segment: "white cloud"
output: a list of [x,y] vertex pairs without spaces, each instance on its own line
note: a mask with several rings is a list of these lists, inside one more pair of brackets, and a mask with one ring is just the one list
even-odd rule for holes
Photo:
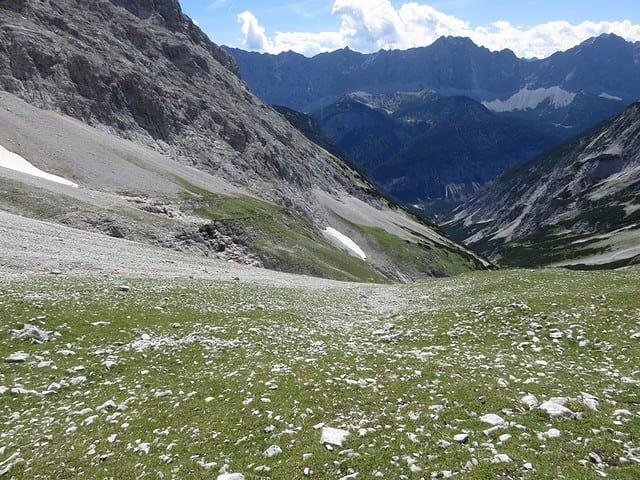
[[332,14],[340,16],[341,20],[340,32],[346,44],[359,51],[371,51],[402,43],[402,33],[403,25],[398,13],[388,0],[336,0],[333,7]]
[[250,50],[267,51],[272,50],[269,40],[266,35],[265,30],[259,23],[256,17],[249,11],[244,11],[238,15],[238,21],[242,23],[243,45]]
[[249,11],[245,11],[238,15],[238,22],[242,24],[243,42],[244,47],[250,50],[254,50],[271,53],[278,53],[289,50],[301,53],[307,55],[313,55],[321,52],[334,50],[345,46],[344,37],[340,32],[323,32],[319,33],[297,32],[278,32],[271,38],[267,37],[265,30],[259,23],[256,17]]
[[615,33],[628,40],[640,41],[640,26],[627,20],[618,22],[584,22],[576,25],[561,21],[551,22],[528,28],[517,27],[505,21],[497,20],[490,25],[471,28],[469,22],[439,11],[427,4],[414,2],[405,3],[396,9],[389,0],[334,0],[332,14],[340,18],[340,26],[336,31],[315,33],[301,32],[277,32],[271,37],[267,36],[266,31],[251,12],[246,11],[238,16],[244,37],[244,46],[250,49],[273,53],[291,50],[307,55],[313,55],[323,51],[329,51],[346,46],[362,52],[372,52],[382,49],[402,49],[429,45],[442,35],[469,37],[477,44],[493,50],[511,49],[520,57],[546,57],[559,50],[566,50],[591,37],[606,33]]

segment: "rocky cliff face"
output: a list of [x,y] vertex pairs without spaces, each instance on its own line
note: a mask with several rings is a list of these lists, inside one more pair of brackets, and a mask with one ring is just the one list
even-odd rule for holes
[[517,265],[532,265],[557,262],[564,263],[583,262],[601,264],[635,261],[640,253],[640,114],[640,103],[634,103],[620,115],[584,135],[565,143],[525,164],[505,172],[456,212],[452,219],[445,223],[445,229],[497,259],[501,257],[505,263]]
[[[307,140],[278,113],[253,95],[242,80],[231,57],[211,41],[182,12],[177,0],[4,0],[0,2],[0,89],[4,122],[0,130],[17,152],[35,163],[71,177],[82,187],[101,194],[70,202],[79,213],[56,210],[56,220],[89,229],[114,225],[107,230],[130,238],[159,244],[205,240],[204,254],[218,253],[215,249],[228,250],[229,241],[249,258],[257,251],[263,265],[296,271],[349,278],[372,279],[380,273],[399,280],[456,271],[439,259],[438,247],[455,254],[468,269],[483,264],[479,259],[381,198],[370,184],[334,156]],[[346,261],[343,247],[322,233],[330,225],[356,237],[368,251],[366,264]],[[21,213],[21,205],[28,203],[31,211],[43,212],[39,205],[19,199],[29,191],[25,181],[6,181],[3,170],[0,180],[12,194],[1,201],[0,206]],[[407,262],[402,254],[390,252],[375,234],[383,231],[415,247],[427,262]],[[130,207],[97,209],[95,199],[106,193],[125,198],[125,203],[137,205],[136,197],[145,196],[142,206],[152,204],[153,211],[132,214]],[[40,134],[31,130],[39,117],[48,119]],[[57,191],[46,194],[46,206],[55,206]],[[31,107],[57,112],[62,118],[40,113]],[[103,137],[83,124],[119,138]],[[163,215],[162,221],[151,221],[146,214]],[[56,133],[52,125],[57,121],[65,128]],[[16,100],[14,95],[26,101],[28,108]],[[82,124],[67,121],[66,116],[79,120]],[[121,143],[119,139],[134,141],[135,145]],[[122,198],[112,204],[122,205]]]
[[12,2],[3,6],[2,30],[0,34],[0,87],[23,98],[33,105],[62,112],[93,125],[100,125],[125,136],[165,150],[177,158],[221,174],[270,198],[285,201],[295,198],[296,188],[309,188],[315,185],[352,190],[353,179],[345,175],[341,166],[294,132],[282,118],[253,97],[238,76],[232,59],[204,35],[183,13],[175,0],[137,1],[114,0],[90,2],[67,0],[60,2],[38,1]]

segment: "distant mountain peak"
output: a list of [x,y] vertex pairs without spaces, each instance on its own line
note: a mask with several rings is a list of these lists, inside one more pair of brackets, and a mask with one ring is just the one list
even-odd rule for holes
[[638,247],[640,211],[638,188],[640,182],[640,103],[633,103],[622,113],[580,136],[574,138],[506,172],[488,185],[460,209],[445,225],[445,230],[462,232],[469,244],[476,245],[494,259],[500,258],[507,265],[529,266],[554,263],[609,264],[620,266],[637,261]]

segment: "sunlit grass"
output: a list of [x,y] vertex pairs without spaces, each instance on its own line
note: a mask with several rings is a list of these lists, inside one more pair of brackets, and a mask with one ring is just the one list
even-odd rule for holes
[[[0,384],[0,463],[17,453],[24,462],[11,466],[8,478],[214,478],[222,471],[241,472],[248,478],[318,478],[339,478],[357,473],[359,478],[430,478],[434,475],[474,479],[509,478],[638,478],[640,474],[639,409],[640,299],[637,294],[640,270],[611,272],[525,271],[485,272],[403,286],[343,284],[332,288],[279,288],[241,283],[188,280],[117,280],[41,277],[0,286],[0,357],[22,350],[31,356],[25,363],[2,364]],[[519,400],[526,394],[534,394],[540,403],[553,397],[568,397],[567,406],[581,418],[553,420],[539,408],[530,409]],[[40,345],[10,336],[9,329],[20,329],[25,322],[61,334]],[[319,443],[323,424],[351,432],[344,445],[330,449]],[[501,416],[506,424],[494,430],[480,418],[489,413]],[[600,410],[592,410],[580,399],[583,392],[597,397]],[[283,451],[270,458],[263,454],[273,444]],[[561,431],[558,438],[543,437],[552,427]],[[469,434],[465,444],[454,441],[455,434]],[[493,463],[502,453],[510,458],[509,463]],[[45,393],[54,382],[61,387],[57,393]],[[617,410],[629,410],[631,416],[613,416]],[[589,454],[596,454],[603,462],[593,462]]]

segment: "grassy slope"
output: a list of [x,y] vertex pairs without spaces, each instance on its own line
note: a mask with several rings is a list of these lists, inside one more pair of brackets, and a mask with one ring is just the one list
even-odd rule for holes
[[[60,392],[45,395],[0,393],[0,463],[17,452],[26,462],[9,471],[16,478],[215,478],[223,465],[250,478],[304,478],[304,468],[314,471],[313,478],[337,478],[357,472],[360,478],[372,478],[377,471],[387,478],[428,478],[434,472],[454,471],[464,479],[520,478],[525,479],[600,478],[599,470],[618,480],[640,477],[639,339],[630,336],[638,331],[640,269],[611,272],[573,272],[562,270],[482,272],[407,286],[337,285],[334,289],[284,288],[193,280],[119,280],[46,277],[0,284],[0,358],[20,350],[32,355],[26,363],[2,365],[0,385],[42,392],[54,381],[62,385]],[[575,399],[567,405],[583,418],[551,421],[540,409],[530,410],[518,400],[529,392],[542,401],[555,396],[577,397],[584,391],[599,398],[601,410],[594,411]],[[53,341],[39,345],[11,337],[8,330],[26,322],[61,333]],[[345,445],[331,451],[320,445],[319,423],[351,431]],[[510,425],[487,434],[480,416],[489,413],[501,415]],[[262,454],[270,445],[278,445],[284,452],[269,459]],[[539,439],[551,426],[562,432],[559,438]],[[612,415],[616,409],[629,409],[633,417],[618,420]],[[491,463],[496,453],[509,455],[512,463]],[[454,434],[469,433],[468,445],[453,442]],[[595,452],[604,463],[577,463]],[[110,399],[120,408],[97,409]],[[408,464],[414,461],[423,470],[412,474]],[[555,328],[564,334],[557,341],[550,337]],[[131,292],[118,291],[119,283],[130,285]],[[87,380],[74,385],[72,379],[82,376]]]
[[383,282],[388,280],[366,263],[334,247],[318,234],[308,220],[301,216],[284,208],[249,197],[227,197],[209,194],[204,194],[197,202],[196,213],[211,219],[234,236],[247,244],[251,250],[258,253],[266,267],[296,273],[305,273],[338,280]]
[[[196,213],[211,219],[220,227],[245,243],[260,256],[265,266],[278,270],[295,273],[304,273],[339,280],[375,282],[389,282],[387,278],[371,265],[336,248],[325,239],[309,221],[291,210],[249,197],[227,197],[200,192],[200,197],[196,201]],[[418,272],[423,275],[445,276],[482,268],[479,261],[461,250],[449,249],[431,242],[408,242],[379,228],[375,229],[354,225],[375,242],[378,249],[411,274]],[[403,246],[401,251],[408,251],[410,255],[397,255],[397,245]]]

